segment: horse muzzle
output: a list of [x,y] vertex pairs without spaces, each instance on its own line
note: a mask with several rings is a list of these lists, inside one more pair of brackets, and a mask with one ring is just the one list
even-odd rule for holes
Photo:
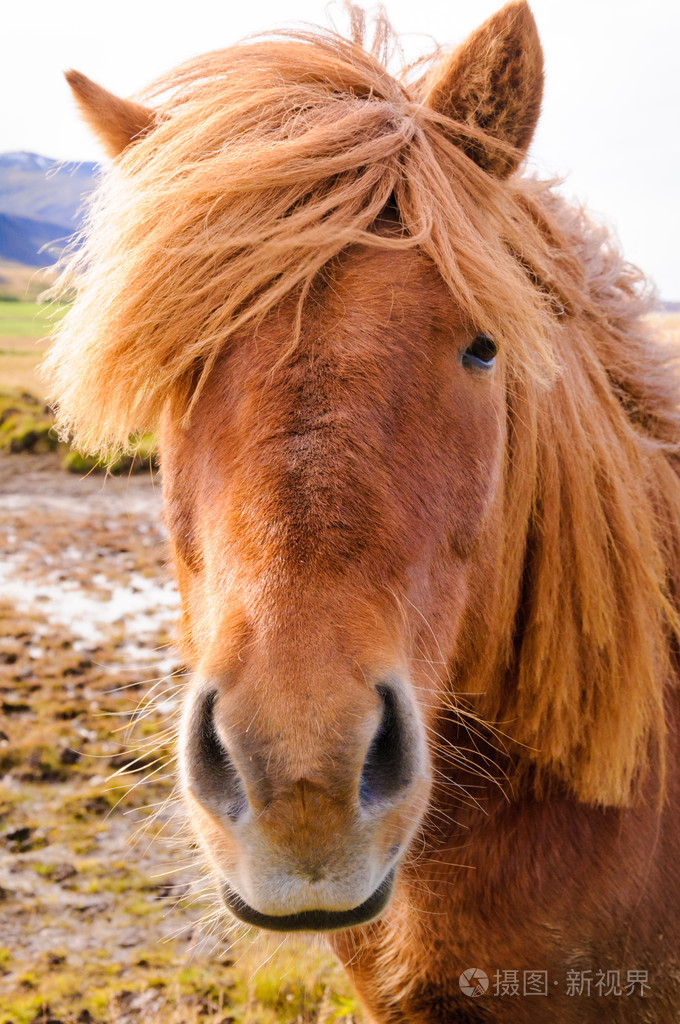
[[[343,713],[338,700],[314,714],[306,703],[298,717],[291,697],[287,715],[246,707],[243,690],[237,694],[208,681],[197,683],[187,702],[181,734],[181,779],[195,831],[217,874],[224,904],[237,918],[251,925],[276,931],[328,931],[356,927],[380,916],[390,901],[398,865],[424,813],[429,793],[429,776],[423,728],[418,710],[402,678],[391,676],[355,696]],[[250,713],[251,728],[235,725],[246,721]]]
[[379,916],[388,904],[392,892],[396,868],[391,868],[382,882],[370,897],[357,906],[348,910],[331,910],[319,908],[288,914],[277,915],[260,913],[252,908],[225,883],[222,888],[221,895],[225,905],[235,917],[247,924],[269,930],[282,932],[305,931],[330,931],[343,930],[368,923]]

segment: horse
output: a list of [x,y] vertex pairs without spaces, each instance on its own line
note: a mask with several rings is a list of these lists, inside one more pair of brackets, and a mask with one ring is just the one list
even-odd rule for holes
[[194,833],[214,873],[225,911],[262,930],[325,932],[374,1024],[676,1022],[679,1016],[680,888],[677,698],[680,564],[679,395],[675,352],[652,333],[649,288],[600,227],[524,166],[542,102],[543,58],[536,25],[524,0],[503,7],[458,47],[391,74],[397,40],[382,14],[370,34],[363,11],[352,5],[349,36],[311,28],[253,38],[182,64],[130,101],[114,96],[76,71],[66,75],[84,118],[112,158],[66,280],[79,286],[46,362],[61,429],[87,451],[102,455],[132,445],[136,431],[158,430],[166,525],[181,601],[178,644],[191,667],[179,736],[180,784]]

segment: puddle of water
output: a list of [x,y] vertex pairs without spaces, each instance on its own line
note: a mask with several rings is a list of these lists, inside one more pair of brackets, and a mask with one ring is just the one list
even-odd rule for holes
[[[108,638],[114,624],[122,627],[125,636],[138,641],[143,636],[154,637],[160,630],[172,628],[179,606],[179,598],[172,583],[161,583],[131,572],[127,586],[112,585],[105,600],[92,596],[84,589],[73,582],[53,583],[48,580],[25,579],[16,575],[16,567],[9,561],[0,564],[0,591],[3,597],[12,601],[22,610],[31,611],[37,609],[50,622],[66,626],[77,637],[94,645]],[[107,586],[101,578],[98,584],[100,590]]]

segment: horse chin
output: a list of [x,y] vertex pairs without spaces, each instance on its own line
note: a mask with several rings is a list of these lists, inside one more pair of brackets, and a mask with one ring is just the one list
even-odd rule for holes
[[251,907],[225,883],[221,889],[222,900],[229,911],[240,920],[247,924],[271,931],[284,932],[306,931],[311,932],[323,932],[343,930],[365,924],[377,918],[385,909],[391,897],[396,869],[393,867],[373,893],[362,903],[356,907],[340,911],[317,908],[284,915],[263,914]]

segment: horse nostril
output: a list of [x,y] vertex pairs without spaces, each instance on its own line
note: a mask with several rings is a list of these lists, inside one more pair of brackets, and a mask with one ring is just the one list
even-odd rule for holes
[[362,770],[359,787],[359,801],[365,808],[391,799],[410,784],[414,775],[413,759],[408,752],[408,728],[396,694],[390,687],[384,685],[376,688],[383,704],[382,718],[369,748]]
[[215,726],[214,715],[217,694],[213,690],[196,703],[190,728],[190,744],[187,756],[187,771],[189,784],[197,799],[216,815],[226,814],[234,822],[248,806],[247,797],[239,774],[226,748],[220,739]]

